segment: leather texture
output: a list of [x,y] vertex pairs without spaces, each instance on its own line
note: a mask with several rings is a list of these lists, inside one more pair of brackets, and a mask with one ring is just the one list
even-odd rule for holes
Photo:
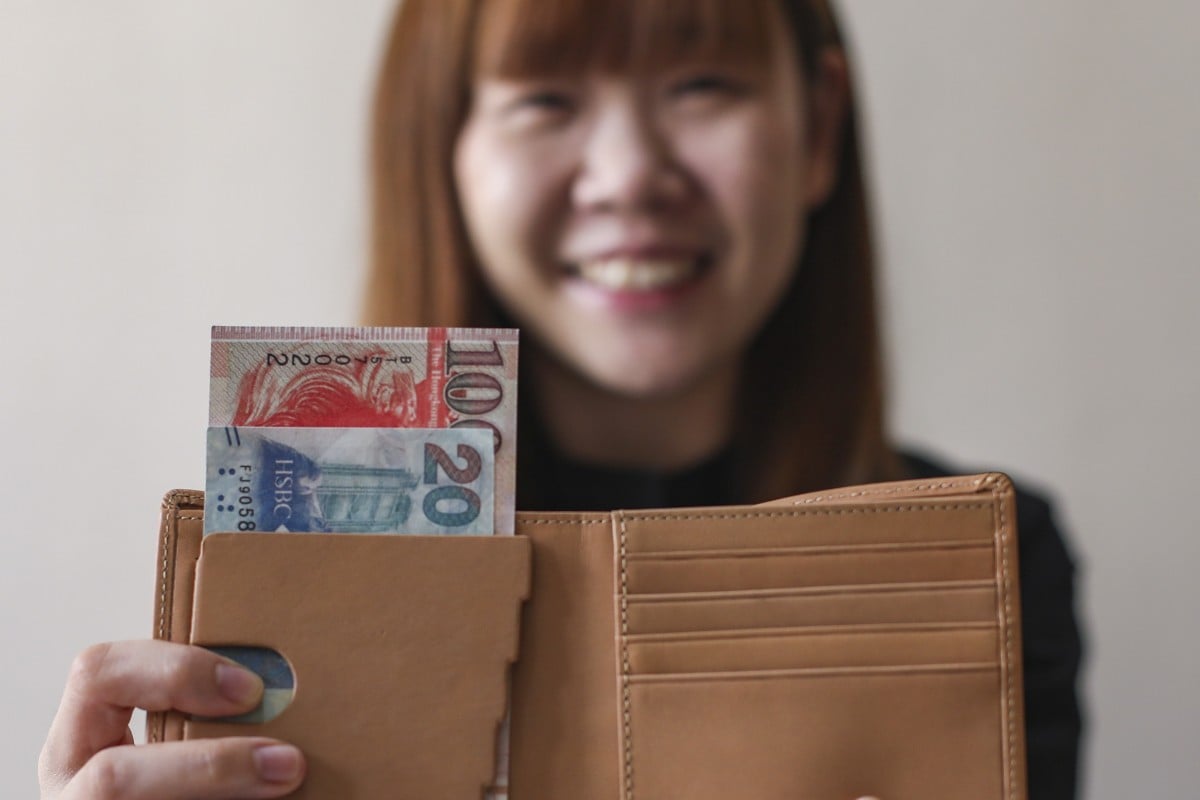
[[176,491],[165,498],[160,539],[155,636],[172,641],[273,647],[288,658],[297,674],[294,703],[276,719],[255,725],[203,722],[154,713],[147,718],[151,741],[244,733],[278,736],[297,743],[310,757],[309,779],[296,796],[314,798],[480,798],[491,774],[495,730],[504,715],[506,665],[511,662],[510,800],[853,800],[867,795],[886,800],[1026,800],[1014,495],[1005,475],[988,475],[857,487],[743,507],[576,514],[518,513],[516,537],[390,537],[306,534],[214,534],[201,541],[202,495]]

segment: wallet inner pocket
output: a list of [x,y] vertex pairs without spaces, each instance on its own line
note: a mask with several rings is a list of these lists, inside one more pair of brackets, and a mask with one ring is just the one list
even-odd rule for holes
[[998,660],[997,630],[993,624],[971,627],[940,627],[929,629],[897,626],[889,630],[803,629],[776,632],[770,630],[730,636],[704,635],[688,637],[643,637],[625,640],[623,658],[627,671],[634,674],[684,674],[850,667],[890,667],[959,664],[993,664]]
[[861,670],[852,675],[818,671],[808,675],[688,677],[650,676],[625,682],[622,692],[629,722],[622,732],[622,777],[627,796],[648,799],[683,797],[693,800],[832,798],[875,797],[932,800],[1005,797],[1005,762],[1014,755],[1005,733],[997,668],[934,668],[902,672]]
[[994,574],[993,543],[948,543],[942,544],[840,548],[791,548],[730,550],[711,552],[684,551],[630,554],[626,561],[626,590],[629,594],[680,593],[838,585],[990,579]]
[[622,597],[623,634],[640,634],[741,629],[893,623],[985,622],[995,620],[996,590],[992,582],[973,581],[956,584],[891,585],[750,592],[718,592],[683,595],[636,595]]

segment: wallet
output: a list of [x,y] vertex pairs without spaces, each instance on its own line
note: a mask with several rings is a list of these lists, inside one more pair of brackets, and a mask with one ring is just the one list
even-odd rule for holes
[[517,513],[516,536],[387,536],[356,534],[202,533],[203,494],[176,490],[164,499],[158,554],[154,636],[177,643],[272,648],[286,659],[296,680],[290,705],[270,721],[249,724],[160,713],[147,715],[149,741],[247,734],[277,737],[299,745],[308,759],[308,778],[294,796],[327,800],[480,800],[493,777],[499,727],[510,718],[508,795],[513,800],[839,800],[1023,800],[1026,796],[1014,491],[1007,477],[991,474],[845,488],[749,506],[582,513]]

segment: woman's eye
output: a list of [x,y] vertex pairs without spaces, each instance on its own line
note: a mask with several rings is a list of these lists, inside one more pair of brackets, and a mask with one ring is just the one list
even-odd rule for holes
[[570,111],[573,107],[573,99],[565,92],[549,90],[542,90],[528,92],[517,97],[511,106],[515,110],[527,110],[554,113],[561,113]]
[[718,74],[702,73],[676,81],[670,87],[670,94],[677,97],[736,96],[741,94],[746,90],[743,83],[729,76]]

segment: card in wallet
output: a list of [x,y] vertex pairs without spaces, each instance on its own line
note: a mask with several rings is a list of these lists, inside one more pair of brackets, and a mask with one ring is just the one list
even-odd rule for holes
[[492,775],[496,732],[511,690],[510,800],[856,800],[1025,800],[1024,741],[1014,493],[1005,475],[988,474],[847,488],[748,506],[595,513],[518,513],[515,537],[451,537],[228,533],[201,537],[202,494],[172,491],[164,501],[159,551],[155,637],[173,642],[270,647],[286,657],[296,676],[292,704],[268,722],[242,724],[152,713],[147,720],[150,741],[246,734],[280,737],[305,750],[310,773],[295,797],[352,800],[406,798],[479,800]]

